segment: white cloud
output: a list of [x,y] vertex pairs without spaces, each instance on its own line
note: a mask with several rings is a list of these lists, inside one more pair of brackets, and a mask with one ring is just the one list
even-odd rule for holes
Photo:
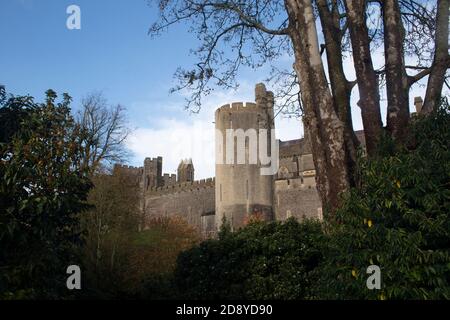
[[[175,173],[180,160],[186,158],[192,158],[195,170],[195,179],[201,179],[214,176],[215,165],[214,152],[215,132],[214,113],[217,108],[228,103],[240,101],[254,101],[254,85],[244,81],[236,91],[218,91],[213,93],[205,99],[202,109],[199,114],[190,114],[186,110],[184,118],[164,117],[153,119],[149,127],[141,127],[134,132],[127,142],[127,146],[134,154],[133,164],[141,166],[145,157],[163,156],[163,173]],[[301,135],[301,122],[297,119],[290,119],[279,117],[276,120],[276,134],[278,139],[284,140],[298,139]],[[180,111],[183,106],[179,105]]]
[[[205,98],[201,111],[197,114],[191,114],[187,111],[183,111],[183,104],[178,105],[173,103],[168,106],[165,100],[164,108],[151,101],[138,103],[142,106],[152,105],[152,110],[167,110],[161,117],[148,116],[148,125],[137,129],[127,142],[127,146],[134,154],[133,164],[141,166],[145,157],[163,156],[163,173],[175,173],[180,160],[186,158],[192,158],[195,170],[195,179],[201,179],[214,176],[214,113],[216,109],[224,104],[240,101],[254,101],[254,88],[255,82],[242,81],[239,89],[235,91],[217,91]],[[285,118],[281,114],[275,120],[276,137],[283,141],[297,139],[303,136],[303,128],[299,119]],[[356,104],[359,99],[357,87],[352,91],[351,105],[354,129],[359,130],[363,129],[360,109]],[[413,86],[409,92],[411,111],[415,111],[412,103],[415,96],[424,96],[425,92],[426,77],[419,83],[423,84]],[[344,60],[344,69],[348,80],[355,80],[355,71],[353,65],[352,56]],[[372,55],[375,68],[381,67],[384,62],[383,52],[380,48]],[[386,118],[386,94],[384,89],[380,94],[382,119],[385,124]],[[174,97],[174,101],[179,101],[180,96]]]
[[166,173],[176,173],[176,169],[181,159],[186,158],[192,158],[195,170],[196,178],[202,178],[214,176],[214,125],[206,122],[197,120],[191,123],[176,119],[160,119],[161,128],[141,128],[136,130],[128,140],[128,146],[130,150],[134,152],[135,158],[139,165],[141,165],[145,157],[150,157],[163,156],[163,171]]

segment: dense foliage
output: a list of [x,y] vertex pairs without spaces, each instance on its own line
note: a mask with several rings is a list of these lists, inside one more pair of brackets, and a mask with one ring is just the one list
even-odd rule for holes
[[88,201],[92,208],[82,213],[82,226],[85,231],[84,244],[82,249],[83,263],[83,288],[80,297],[85,298],[109,299],[122,298],[171,298],[176,294],[172,285],[171,276],[175,267],[177,255],[199,241],[199,237],[195,229],[187,224],[184,220],[174,217],[163,217],[145,220],[145,231],[142,217],[139,207],[139,191],[135,179],[117,170],[113,175],[107,174],[93,176],[94,187],[89,194]]
[[[70,114],[70,96],[64,95],[60,103],[56,102],[57,95],[49,89],[45,103],[37,103],[30,97],[16,97],[0,92],[0,262],[0,299],[64,298],[227,299],[450,299],[450,108],[445,100],[440,109],[425,117],[414,117],[407,144],[400,144],[389,138],[383,140],[375,156],[359,159],[357,187],[342,195],[342,204],[335,214],[323,222],[313,220],[264,223],[258,219],[250,219],[247,226],[233,233],[225,223],[217,238],[201,242],[197,231],[177,216],[143,220],[139,207],[139,197],[135,179],[119,173],[89,175],[89,170],[82,169],[83,133]],[[83,289],[75,295],[66,289],[66,267],[72,264],[81,264]],[[366,284],[368,277],[367,268],[372,265],[380,266],[382,288],[369,290]]]
[[312,221],[300,223],[293,219],[289,219],[286,223],[276,222],[267,224],[262,222],[255,222],[234,233],[225,228],[221,232],[218,239],[206,241],[179,256],[175,277],[178,288],[185,298],[198,299],[289,299],[309,298],[311,294],[310,290],[316,281],[312,274],[321,259],[321,252],[320,247],[323,243],[320,223]]
[[139,233],[135,234],[134,238],[133,245],[130,249],[129,269],[127,274],[129,292],[132,297],[143,299],[168,299],[181,298],[180,293],[174,285],[173,280],[173,275],[177,260],[178,255],[182,252],[189,249],[200,242],[200,236],[197,230],[186,222],[183,218],[175,217],[162,217],[151,219],[147,222],[146,229]]
[[[38,103],[30,96],[24,97],[9,95],[1,87],[0,98],[0,262],[0,299],[116,298],[131,297],[173,297],[171,276],[179,252],[188,248],[200,240],[196,231],[185,222],[175,218],[164,218],[147,221],[146,230],[142,232],[142,219],[139,208],[139,196],[136,181],[118,173],[102,172],[92,175],[93,170],[85,165],[86,145],[85,141],[89,131],[72,118],[70,106],[71,98],[65,93],[61,102],[56,102],[57,94],[51,90],[47,91],[45,103]],[[82,291],[71,291],[66,288],[67,268],[71,264],[79,265],[81,269]]]
[[88,200],[90,208],[81,214],[81,225],[84,232],[83,236],[84,244],[82,248],[83,274],[83,290],[82,295],[86,297],[111,298],[117,296],[119,292],[124,291],[125,282],[124,275],[129,272],[128,257],[134,234],[138,232],[139,222],[139,195],[137,186],[134,180],[122,174],[118,173],[113,175],[105,173],[95,175],[92,179],[94,186],[89,193]]
[[0,279],[0,298],[51,298],[62,297],[61,291],[66,292],[66,267],[74,263],[74,247],[79,241],[78,213],[85,207],[84,203],[91,184],[79,167],[81,145],[79,141],[78,128],[70,114],[70,97],[64,93],[62,102],[56,103],[57,94],[49,89],[45,103],[35,103],[31,97],[20,97],[8,96],[2,90],[0,102],[1,139],[0,144]]
[[[343,196],[343,204],[333,219],[321,224],[310,221],[300,223],[290,220],[284,223],[252,223],[235,233],[223,231],[217,240],[209,240],[180,255],[175,277],[179,289],[187,298],[202,299],[392,299],[450,299],[450,110],[445,102],[438,111],[425,118],[416,118],[412,126],[408,148],[402,147],[387,138],[380,147],[376,158],[360,159],[359,186]],[[366,270],[372,264],[381,268],[381,289],[368,289],[366,282],[370,275]]]
[[[388,140],[379,150],[380,155],[374,160],[361,160],[361,186],[347,194],[343,205],[337,213],[337,224],[333,225],[328,239],[329,247],[326,263],[321,271],[323,281],[320,295],[327,298],[432,299],[450,299],[450,110],[444,101],[442,108],[428,117],[416,119],[412,129],[410,149],[400,148]],[[368,276],[365,271],[371,264],[380,265],[382,277],[382,290],[367,290],[365,283]]]

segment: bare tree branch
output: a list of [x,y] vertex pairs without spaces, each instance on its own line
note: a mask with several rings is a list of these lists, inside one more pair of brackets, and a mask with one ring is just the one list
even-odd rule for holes
[[86,96],[82,101],[82,108],[77,115],[77,121],[80,125],[81,129],[81,141],[84,146],[83,166],[89,168],[90,172],[94,173],[99,169],[101,165],[109,165],[115,162],[122,162],[127,158],[128,153],[125,147],[124,142],[131,132],[127,125],[125,114],[125,108],[121,105],[109,106],[106,100],[100,92],[95,92]]

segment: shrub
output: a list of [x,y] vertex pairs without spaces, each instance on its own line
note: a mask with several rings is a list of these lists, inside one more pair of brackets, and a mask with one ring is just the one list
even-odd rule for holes
[[[406,148],[385,137],[376,157],[370,159],[362,158],[359,164],[359,186],[342,195],[343,203],[334,217],[322,224],[314,221],[298,222],[294,221],[266,223],[254,221],[233,234],[226,226],[221,231],[218,239],[204,242],[179,256],[175,276],[175,283],[185,298],[200,299],[450,299],[450,109],[445,102],[438,111],[426,118],[418,117],[412,123],[410,140]],[[369,265],[378,265],[381,270],[381,290],[369,290],[366,283],[369,276],[366,272]]]
[[189,250],[180,254],[175,272],[175,281],[179,291],[184,294],[184,298],[193,299],[299,299],[311,297],[310,289],[316,280],[312,276],[315,269],[322,257],[320,247],[323,242],[320,223],[316,221],[308,221],[300,223],[293,219],[289,219],[285,222],[274,222],[270,223],[254,222],[234,233],[230,232],[226,227],[222,229],[218,239],[208,240]]
[[[413,122],[410,150],[396,146],[392,141],[386,140],[378,158],[361,161],[361,187],[352,190],[344,196],[344,203],[336,215],[336,223],[331,225],[326,256],[320,271],[321,277],[320,286],[316,289],[321,298],[368,299],[450,299],[450,151],[450,113],[447,103],[439,111],[426,118],[418,118]],[[368,290],[366,286],[366,268],[373,263],[381,268],[381,290]]]

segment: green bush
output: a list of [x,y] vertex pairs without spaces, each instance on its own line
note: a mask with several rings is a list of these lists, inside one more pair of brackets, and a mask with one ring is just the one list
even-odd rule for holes
[[[439,110],[426,118],[414,118],[408,147],[400,146],[388,138],[384,139],[377,157],[370,159],[361,159],[359,165],[359,177],[360,185],[343,196],[343,204],[334,217],[322,224],[312,221],[298,222],[291,220],[284,223],[253,223],[235,233],[223,228],[218,239],[206,241],[179,256],[174,282],[185,298],[198,299],[450,299],[450,110],[446,102]],[[369,290],[366,284],[368,278],[367,269],[372,264],[381,268],[381,289]]]
[[316,280],[313,276],[312,272],[317,266],[322,257],[320,247],[323,242],[320,222],[314,221],[308,221],[300,223],[293,219],[289,219],[286,223],[276,222],[271,223],[255,222],[234,233],[222,228],[218,239],[205,241],[192,249],[180,254],[175,275],[175,280],[178,290],[184,294],[183,298],[194,299],[301,299],[310,297],[310,289]]
[[[450,299],[450,151],[450,115],[448,104],[444,103],[443,107],[437,112],[426,118],[415,119],[411,129],[412,133],[409,149],[398,147],[390,139],[385,140],[379,156],[374,159],[361,161],[361,186],[345,195],[343,205],[337,213],[335,222],[330,229],[326,258],[320,270],[321,280],[317,289],[319,297],[334,299]],[[381,268],[381,290],[368,290],[366,284],[366,268],[373,263]]]

